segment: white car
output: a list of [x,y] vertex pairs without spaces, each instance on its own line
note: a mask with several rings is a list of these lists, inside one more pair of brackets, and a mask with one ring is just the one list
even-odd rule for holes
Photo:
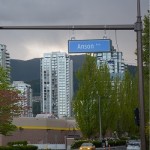
[[127,150],[141,150],[141,146],[140,141],[129,141],[127,145]]

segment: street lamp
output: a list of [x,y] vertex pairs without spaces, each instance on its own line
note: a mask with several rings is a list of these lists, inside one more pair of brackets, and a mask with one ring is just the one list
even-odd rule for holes
[[101,125],[101,115],[100,102],[100,94],[99,97],[99,136],[100,142],[102,140],[102,136]]

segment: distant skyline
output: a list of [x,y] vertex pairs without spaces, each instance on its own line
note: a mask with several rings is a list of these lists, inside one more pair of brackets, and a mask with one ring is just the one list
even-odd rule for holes
[[[17,0],[0,0],[0,26],[19,25],[102,25],[125,24],[133,24],[136,22],[137,8],[137,0],[81,0],[27,0],[23,1]],[[82,39],[101,39],[105,36],[111,39],[114,47],[118,51],[123,51],[123,58],[125,59],[125,63],[136,65],[136,57],[135,53],[136,47],[136,33],[133,31],[68,31],[52,31],[48,30],[44,31],[37,30],[33,31],[29,30],[0,30],[0,44],[5,44],[10,55],[11,59],[16,59],[25,60],[42,57],[43,53],[55,51],[63,51],[68,52],[68,41],[73,37],[79,40]],[[143,19],[146,14],[149,7],[149,0],[141,0],[141,14]]]

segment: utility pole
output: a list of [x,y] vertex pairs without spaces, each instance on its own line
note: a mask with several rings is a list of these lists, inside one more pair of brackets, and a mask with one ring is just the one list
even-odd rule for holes
[[137,55],[138,71],[138,88],[139,100],[140,108],[139,106],[140,114],[140,129],[141,145],[141,150],[146,150],[146,146],[145,131],[145,122],[144,101],[144,89],[143,72],[143,58],[142,41],[142,24],[141,17],[140,4],[140,0],[137,0],[137,21],[135,25],[135,30],[137,33]]

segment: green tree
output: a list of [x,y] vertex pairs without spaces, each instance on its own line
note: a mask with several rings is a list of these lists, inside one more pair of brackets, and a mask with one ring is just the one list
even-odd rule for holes
[[150,49],[149,42],[150,44],[149,29],[149,24],[150,26],[149,22],[150,14],[149,11],[147,15],[146,14],[143,21],[144,25],[142,37],[143,45],[143,54],[144,70],[144,90],[145,94],[144,96],[145,100],[145,104],[146,122],[150,121],[147,119],[149,119],[148,115],[149,117],[149,106],[148,108],[149,104],[149,73],[150,65],[149,67],[150,63],[150,56],[149,51],[150,53]]
[[12,124],[13,117],[15,117],[19,115],[21,110],[21,108],[18,103],[21,99],[18,95],[18,92],[12,88],[10,84],[8,79],[8,75],[7,71],[0,67],[0,134],[6,135],[10,133],[10,132],[15,130],[16,128],[16,126]]
[[134,115],[134,110],[137,106],[138,108],[137,90],[137,78],[133,77],[128,71],[126,71],[124,76],[122,80],[120,80],[120,81],[117,88],[118,88],[118,92],[117,103],[117,114],[118,118],[117,121],[116,130],[121,134],[125,132],[127,132],[131,135],[137,134],[138,133],[138,129],[136,125],[135,126]]
[[99,97],[100,99],[101,120],[103,120],[102,131],[104,131],[108,128],[108,124],[107,124],[109,120],[108,113],[107,114],[109,108],[108,106],[109,102],[111,85],[110,80],[110,75],[108,69],[105,65],[99,68],[97,67],[95,58],[89,55],[86,55],[85,61],[81,69],[77,72],[77,77],[79,81],[79,90],[78,90],[76,95],[75,96],[73,105],[75,117],[78,125],[84,137],[89,138],[98,135],[99,131]]
[[[97,75],[97,80],[96,84],[97,82],[96,88],[98,92],[98,94],[100,97],[100,109],[101,119],[102,135],[104,136],[106,133],[106,131],[111,129],[112,127],[111,123],[110,122],[110,118],[114,117],[111,115],[114,115],[110,113],[111,105],[111,98],[112,84],[110,76],[109,70],[106,64],[101,64],[100,69],[99,67]],[[99,111],[99,108],[98,109]]]
[[134,108],[139,107],[138,100],[138,91],[137,86],[138,88],[137,76],[132,76],[127,70],[122,78],[116,77],[111,82],[109,70],[105,64],[99,68],[97,67],[95,58],[87,55],[84,63],[82,67],[77,74],[77,77],[79,81],[79,90],[75,96],[73,105],[75,117],[78,125],[80,129],[84,136],[84,137],[89,138],[93,136],[99,136],[99,100],[100,98],[100,103],[101,121],[103,137],[107,131],[116,131],[121,134],[127,131],[131,135],[138,135],[139,130],[135,123],[134,116]]
[[118,76],[116,77],[112,80],[112,90],[110,91],[111,93],[110,101],[109,112],[108,111],[109,116],[109,120],[108,125],[109,123],[109,129],[112,131],[118,131],[120,130],[118,126],[118,122],[121,118],[119,117],[120,109],[119,99],[120,91],[120,79]]
[[149,45],[150,41],[149,28],[150,27],[149,24],[150,13],[147,14],[149,15],[145,15],[143,21],[144,26],[142,35],[143,49],[143,55],[144,69],[144,74],[146,78],[149,78],[149,71],[150,57],[149,50],[150,46]]
[[147,139],[147,143],[149,143],[149,132],[148,132],[150,128],[149,111],[150,113],[149,106],[149,95],[150,97],[149,90],[150,92],[149,87],[149,78],[150,74],[149,76],[150,70],[149,72],[150,66],[149,67],[150,63],[150,44],[149,46],[150,40],[149,32],[150,26],[149,22],[150,16],[150,12],[148,12],[148,14],[144,16],[143,23],[144,25],[142,37],[143,47],[143,55],[144,71],[144,94],[145,110],[145,115],[146,129],[146,135]]
[[96,99],[91,96],[95,94],[92,92],[95,92],[93,88],[94,88],[93,79],[95,78],[97,70],[96,66],[95,62],[96,63],[95,59],[88,55],[86,55],[86,58],[85,63],[84,63],[82,68],[78,71],[77,75],[79,82],[79,89],[74,99],[74,101],[73,105],[75,117],[78,125],[84,137],[89,138],[94,134],[98,133],[97,132],[97,128],[94,126],[98,123],[96,121],[97,115],[95,115],[97,110],[95,108],[97,107],[97,103]]

